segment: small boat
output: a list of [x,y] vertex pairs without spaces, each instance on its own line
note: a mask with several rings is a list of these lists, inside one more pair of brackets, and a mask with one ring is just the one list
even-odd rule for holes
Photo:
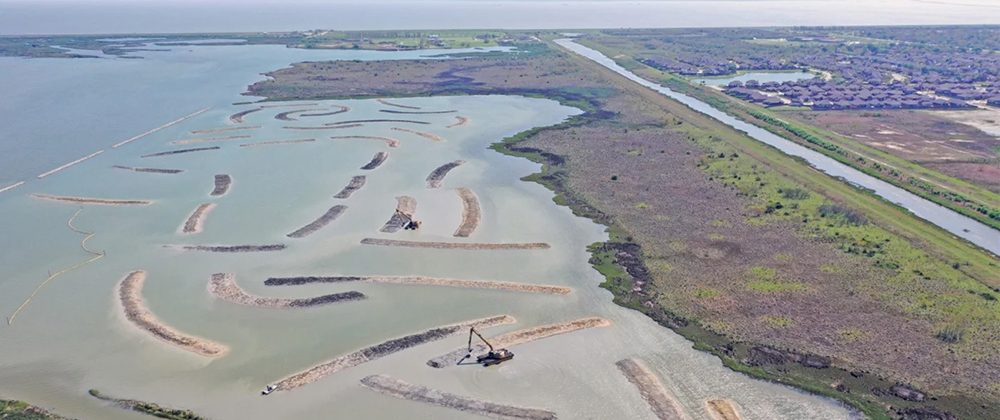
[[261,391],[261,395],[268,395],[270,394],[277,389],[277,385],[268,385],[265,389]]

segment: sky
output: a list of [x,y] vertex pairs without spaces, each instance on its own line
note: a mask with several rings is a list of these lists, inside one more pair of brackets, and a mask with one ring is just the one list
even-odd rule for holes
[[1000,0],[599,0],[579,1],[557,0],[373,0],[363,1],[325,0],[101,0],[0,0],[0,34],[92,34],[270,31],[316,29],[433,29],[506,28],[510,29],[660,27],[847,25],[1000,24]]

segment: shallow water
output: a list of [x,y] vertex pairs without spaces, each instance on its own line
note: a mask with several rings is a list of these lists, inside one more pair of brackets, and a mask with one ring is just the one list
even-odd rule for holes
[[[441,135],[447,141],[439,143],[380,124],[339,130],[297,131],[280,128],[351,119],[389,118],[375,100],[321,102],[316,108],[347,105],[351,112],[293,122],[276,121],[272,115],[294,108],[272,108],[248,115],[243,125],[263,125],[262,129],[246,131],[252,138],[219,143],[220,150],[142,159],[140,155],[188,146],[170,146],[169,141],[193,137],[189,130],[229,126],[228,115],[249,107],[217,105],[207,112],[0,197],[4,252],[0,256],[6,274],[0,281],[0,307],[8,316],[44,277],[46,270],[69,266],[86,257],[65,222],[79,206],[31,199],[32,192],[115,198],[154,199],[149,207],[85,206],[74,225],[97,234],[87,245],[107,252],[107,257],[52,281],[10,326],[0,326],[0,395],[27,400],[69,416],[85,418],[136,418],[85,395],[88,389],[190,409],[212,418],[466,418],[467,414],[387,397],[360,387],[359,378],[382,372],[416,384],[492,401],[554,410],[563,418],[652,418],[652,413],[613,363],[634,356],[651,365],[693,418],[707,418],[703,402],[711,397],[735,400],[747,418],[843,418],[849,414],[840,404],[730,372],[714,357],[691,349],[691,343],[636,312],[613,305],[610,294],[597,287],[602,278],[587,265],[586,244],[606,239],[603,228],[552,204],[552,192],[518,178],[538,170],[538,165],[487,150],[488,144],[531,127],[555,124],[580,111],[547,100],[505,96],[467,96],[392,100],[428,110],[456,109],[471,121],[462,127],[448,128],[456,114],[408,115],[432,124],[406,127]],[[424,362],[466,344],[462,334],[417,347],[336,374],[301,388],[261,398],[262,386],[335,357],[389,339],[437,326],[499,314],[511,314],[518,323],[486,330],[486,335],[595,315],[612,320],[613,326],[568,334],[514,347],[515,360],[489,369],[473,366],[432,369]],[[266,288],[262,281],[270,276],[381,274],[503,280],[573,287],[573,294],[558,296],[469,289],[356,283]],[[211,361],[156,340],[124,321],[116,301],[116,286],[124,274],[137,268],[149,272],[143,295],[151,311],[176,329],[229,345],[229,354]],[[369,299],[314,308],[278,310],[234,305],[212,298],[206,289],[211,273],[230,271],[250,294],[298,298],[357,289]],[[548,242],[552,249],[524,251],[469,251],[372,247],[358,244],[365,237],[436,241],[493,242]],[[463,208],[454,188],[463,186],[478,193],[485,217],[469,239],[452,238]],[[377,232],[395,208],[395,195],[415,196],[421,230],[387,234]],[[282,252],[235,254],[185,252],[164,248],[163,244],[286,244]],[[335,203],[349,206],[339,219],[305,239],[290,239],[284,236],[319,216]],[[177,230],[191,211],[202,202],[217,202],[201,234],[180,235]],[[440,189],[426,189],[424,178],[437,166],[460,158],[468,162],[449,173]],[[332,199],[354,174],[368,175],[367,184],[347,200]],[[234,182],[227,196],[211,198],[213,174],[231,174]],[[325,140],[330,135],[367,135],[399,138],[399,148],[368,140]],[[239,143],[316,137],[313,143],[240,148]],[[177,175],[126,172],[110,165],[185,169]],[[389,151],[389,160],[373,172],[358,170],[376,151]]]

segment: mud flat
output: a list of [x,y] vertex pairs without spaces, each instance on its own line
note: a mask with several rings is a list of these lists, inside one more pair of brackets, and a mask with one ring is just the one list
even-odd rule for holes
[[409,111],[393,110],[383,109],[378,111],[385,113],[398,114],[418,114],[416,115],[425,114],[440,114],[455,113],[459,111],[455,110],[451,110],[429,111]]
[[654,414],[661,420],[689,419],[674,398],[666,389],[655,375],[636,359],[624,359],[616,363],[619,369],[638,390],[643,398],[649,405]]
[[196,208],[188,217],[182,227],[182,233],[187,234],[201,233],[203,230],[204,218],[216,207],[216,203],[203,203]]
[[255,108],[238,112],[230,115],[229,120],[233,123],[243,123],[245,116],[251,113],[260,111],[264,109],[263,107]]
[[421,107],[415,106],[406,105],[394,103],[383,99],[377,99],[377,102],[387,106],[390,106],[404,109],[417,110],[421,109]]
[[221,196],[225,195],[228,191],[232,183],[232,179],[230,175],[226,174],[218,174],[214,176],[214,187],[210,194],[212,196]]
[[285,121],[296,121],[297,119],[292,117],[293,114],[303,113],[305,112],[314,111],[317,109],[299,109],[295,110],[287,111],[279,113],[274,116],[275,119]]
[[384,239],[372,238],[363,238],[360,243],[367,245],[398,247],[423,248],[442,249],[473,250],[526,250],[549,249],[550,245],[546,243],[467,243],[445,242],[428,242]]
[[454,234],[455,237],[468,237],[476,230],[480,223],[481,219],[481,210],[478,198],[474,192],[467,188],[461,187],[456,190],[463,203],[463,217],[460,225]]
[[136,400],[115,398],[104,394],[94,388],[87,392],[97,399],[111,403],[117,407],[122,409],[134,411],[156,417],[177,420],[206,420],[190,410],[165,407],[155,403]]
[[462,126],[466,124],[469,120],[469,118],[461,116],[456,116],[456,122],[450,125],[446,126],[446,128],[452,128]]
[[380,230],[381,232],[390,233],[394,233],[406,226],[413,218],[417,204],[415,198],[408,196],[396,196],[397,205],[393,214]]
[[425,125],[430,124],[430,122],[414,120],[398,119],[363,119],[361,120],[348,120],[336,122],[325,123],[324,126],[340,126],[352,124],[375,123],[398,123],[421,124]]
[[[604,318],[585,318],[567,322],[544,325],[536,327],[518,330],[490,338],[490,342],[497,348],[510,347],[558,335],[596,327],[606,327],[612,323]],[[460,348],[446,354],[431,359],[427,363],[430,367],[441,368],[457,365],[466,359],[466,355],[470,353],[467,348]],[[487,345],[477,344],[471,353],[482,353],[488,350]]]
[[170,151],[166,151],[143,155],[139,156],[142,158],[156,157],[195,152],[213,150],[217,150],[221,148],[218,146],[208,147],[194,148],[174,150]]
[[286,129],[303,130],[324,130],[339,129],[359,127],[363,126],[363,124],[358,123],[356,124],[349,124],[334,126],[321,126],[317,127],[313,126],[283,126],[282,128]]
[[95,152],[60,166],[51,170],[38,175],[37,178],[41,179],[53,174],[57,173],[70,167],[85,161],[94,157],[104,152],[104,150],[99,150]]
[[377,136],[370,136],[353,135],[349,136],[333,136],[329,138],[336,140],[343,139],[352,139],[371,140],[375,140],[385,142],[387,146],[391,148],[395,148],[399,146],[400,142],[399,140],[393,138]]
[[234,135],[230,136],[223,137],[205,138],[201,138],[178,140],[170,142],[170,144],[177,145],[183,145],[203,143],[232,141],[234,140],[250,138],[250,135]]
[[23,181],[19,181],[2,188],[0,188],[0,193],[15,189],[16,188],[24,184],[25,182]]
[[715,399],[713,400],[707,400],[705,404],[711,417],[716,420],[742,420],[741,416],[737,410],[735,404],[730,401],[721,399]]
[[437,135],[432,133],[423,132],[399,127],[392,127],[392,130],[396,131],[405,132],[417,135],[431,140],[437,142],[441,142],[445,141],[443,137]]
[[388,156],[387,152],[380,151],[376,153],[370,161],[359,169],[366,170],[372,170],[380,166],[386,160]]
[[280,251],[285,249],[287,245],[281,244],[268,244],[266,245],[164,245],[164,247],[189,251],[195,251],[221,253],[235,253],[258,252],[267,252]]
[[203,356],[216,357],[223,355],[228,349],[223,345],[203,338],[187,335],[161,322],[146,308],[141,296],[142,288],[146,279],[146,271],[132,271],[120,282],[118,290],[119,299],[125,318],[138,328],[147,332],[156,338],[183,349]]
[[450,162],[440,166],[435,169],[427,176],[426,180],[428,188],[440,188],[444,178],[451,170],[467,162],[463,160],[455,160],[457,161]]
[[438,340],[463,331],[469,327],[486,328],[515,322],[514,318],[508,315],[500,315],[487,318],[466,321],[456,324],[442,326],[402,337],[389,340],[336,358],[278,381],[275,385],[277,390],[282,391],[291,390],[314,382],[339,371],[408,349],[415,346]]
[[164,129],[177,124],[201,114],[209,110],[209,106],[177,119],[160,126],[152,129],[113,145],[112,148],[118,148],[127,144]]
[[217,298],[231,303],[250,306],[268,308],[301,308],[363,299],[367,296],[359,292],[353,291],[325,295],[309,298],[275,298],[255,296],[248,294],[236,284],[234,275],[230,273],[217,273],[212,275],[208,288],[210,293]]
[[418,276],[306,276],[302,277],[269,278],[263,283],[267,286],[289,286],[320,283],[330,283],[363,282],[379,284],[422,285],[434,286],[496,290],[544,294],[563,295],[571,293],[572,289],[560,286],[508,282],[504,281],[456,279]]
[[305,113],[300,115],[300,117],[316,117],[337,115],[338,114],[348,112],[351,108],[346,106],[338,105],[332,105],[340,109],[331,112],[319,113]]
[[175,174],[184,172],[180,169],[154,168],[136,167],[132,167],[120,165],[113,165],[112,168],[120,169],[125,170],[136,172],[152,173],[171,174]]
[[357,191],[365,185],[366,181],[366,176],[353,176],[347,185],[339,192],[333,198],[344,199],[349,198],[353,193]]
[[41,193],[32,193],[31,196],[38,199],[53,201],[74,203],[75,204],[97,205],[120,206],[138,205],[143,206],[151,204],[151,200],[125,199],[113,199],[86,197],[53,195]]
[[295,231],[286,235],[288,238],[302,238],[308,236],[322,228],[340,216],[347,208],[347,206],[341,205],[335,205],[328,210],[321,216],[310,223]]
[[194,130],[190,131],[191,134],[207,134],[223,132],[237,131],[258,129],[262,127],[259,125],[254,126],[232,127],[224,127],[204,129]]
[[306,143],[316,141],[312,137],[307,139],[278,140],[265,141],[252,143],[246,143],[238,145],[241,147],[253,147],[273,145],[280,145],[295,144]]
[[547,410],[500,404],[444,392],[419,385],[410,384],[401,380],[384,375],[373,375],[361,379],[362,385],[377,392],[397,398],[444,407],[487,417],[506,420],[551,420],[557,418],[555,413]]

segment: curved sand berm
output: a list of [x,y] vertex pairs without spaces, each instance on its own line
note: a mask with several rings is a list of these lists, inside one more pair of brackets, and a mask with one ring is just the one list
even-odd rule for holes
[[379,231],[386,233],[394,233],[403,228],[406,224],[412,220],[415,213],[417,204],[415,198],[408,196],[396,196],[397,204],[396,209],[388,221],[383,226]]
[[737,409],[735,403],[728,400],[720,399],[714,399],[705,401],[706,407],[711,417],[716,420],[741,420],[742,418]]
[[672,420],[689,419],[675,399],[666,389],[655,375],[639,361],[635,359],[623,359],[616,363],[617,367],[638,390],[643,398],[649,405],[653,413],[661,420]]
[[366,181],[366,176],[353,176],[347,185],[339,192],[333,198],[344,199],[349,198],[353,193],[357,191],[365,185]]
[[229,350],[226,346],[203,338],[187,335],[161,322],[146,308],[141,296],[142,288],[146,279],[146,272],[139,270],[127,274],[119,285],[118,291],[119,301],[126,319],[138,328],[147,332],[156,338],[185,350],[204,356],[217,357],[224,354]]
[[248,110],[241,111],[233,114],[229,117],[230,122],[239,124],[244,122],[244,117],[249,114],[255,112],[263,110],[262,106],[257,108],[253,108]]
[[300,117],[311,117],[330,116],[350,111],[352,109],[347,106],[337,105],[331,105],[331,107],[336,107],[340,109],[331,112],[319,113],[305,113],[298,116]]
[[359,123],[357,124],[347,124],[335,126],[321,126],[317,127],[311,126],[282,126],[283,129],[308,130],[320,130],[339,129],[360,127],[364,125]]
[[384,99],[376,99],[376,101],[384,105],[400,108],[414,110],[418,110],[422,107],[406,105],[394,103]]
[[505,281],[457,279],[420,276],[307,276],[301,277],[269,278],[263,283],[267,286],[285,286],[324,283],[364,282],[382,284],[421,285],[466,288],[472,288],[546,294],[563,295],[571,293],[572,289],[567,287],[539,284],[518,283]]
[[550,249],[550,244],[538,242],[534,243],[467,243],[445,242],[430,242],[398,240],[371,238],[363,238],[360,243],[367,245],[398,247],[424,248],[441,249],[476,250],[523,250]]
[[450,125],[446,126],[446,128],[452,128],[462,126],[466,124],[469,120],[469,118],[467,117],[460,116],[456,116],[456,122]]
[[447,110],[425,111],[408,111],[396,110],[380,109],[379,112],[395,114],[414,114],[418,115],[427,114],[440,114],[455,113],[459,111],[455,110]]
[[208,288],[209,292],[214,296],[222,300],[232,303],[249,306],[269,308],[301,308],[363,299],[367,296],[359,292],[353,291],[325,295],[309,298],[279,298],[263,297],[250,295],[237,285],[233,273],[217,273],[212,275]]
[[466,162],[463,160],[456,160],[440,166],[436,168],[427,176],[426,180],[428,188],[440,188],[444,178],[450,171]]
[[441,142],[445,141],[444,138],[438,135],[431,133],[413,130],[408,129],[399,127],[392,127],[391,129],[395,131],[405,132],[417,135],[431,140],[435,142]]
[[213,191],[209,194],[212,196],[220,196],[225,195],[228,191],[232,183],[232,179],[230,175],[226,174],[218,174],[214,176],[214,186]]
[[335,205],[317,219],[297,230],[286,235],[288,238],[302,238],[308,236],[322,228],[340,216],[347,208],[347,206],[341,205]]
[[274,116],[275,119],[285,121],[296,121],[297,119],[292,117],[293,113],[294,114],[302,113],[312,111],[319,111],[319,109],[299,109],[295,110],[287,111],[279,113]]
[[506,420],[552,420],[557,418],[554,412],[542,409],[521,407],[510,405],[505,405],[444,392],[423,386],[411,384],[385,375],[373,375],[361,379],[362,385],[377,392],[397,398],[440,406],[487,417]]
[[343,139],[356,139],[375,140],[385,142],[388,147],[393,148],[397,148],[401,142],[397,139],[387,137],[374,136],[348,135],[350,136],[333,136],[329,138],[336,140]]
[[515,322],[514,318],[508,315],[499,315],[491,317],[466,321],[456,324],[437,327],[421,332],[385,341],[336,358],[285,378],[275,384],[277,391],[288,391],[312,383],[334,373],[419,345],[438,340],[463,331],[471,327],[486,328]]
[[39,193],[32,193],[31,196],[38,199],[61,202],[67,202],[77,204],[97,205],[120,206],[137,205],[144,206],[153,203],[149,200],[129,199],[113,199],[86,197],[68,196],[62,196]]
[[[510,347],[561,334],[573,332],[584,329],[610,326],[611,322],[602,318],[592,317],[594,318],[585,318],[567,322],[545,325],[514,331],[490,338],[490,342],[497,348]],[[427,360],[428,365],[435,368],[442,368],[456,365],[465,360],[465,356],[470,353],[467,348],[460,348],[446,354]],[[487,345],[478,344],[473,347],[472,354],[478,354],[488,351]]]
[[481,210],[478,198],[474,192],[467,188],[461,187],[456,190],[463,204],[463,214],[462,221],[453,236],[458,237],[469,237],[477,228],[481,221]]
[[204,219],[217,205],[214,203],[203,203],[196,208],[189,216],[186,220],[181,229],[182,233],[187,234],[201,233],[203,231]]
[[380,166],[388,157],[388,152],[381,151],[376,153],[370,161],[359,169],[366,170],[372,170]]

